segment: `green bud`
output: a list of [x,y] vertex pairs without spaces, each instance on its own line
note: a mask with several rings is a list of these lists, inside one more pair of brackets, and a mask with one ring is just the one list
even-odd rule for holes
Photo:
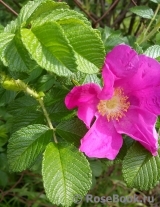
[[8,90],[16,91],[20,91],[24,89],[19,85],[17,81],[18,81],[20,80],[16,80],[7,78],[6,79],[1,82],[1,83],[3,87],[4,88]]

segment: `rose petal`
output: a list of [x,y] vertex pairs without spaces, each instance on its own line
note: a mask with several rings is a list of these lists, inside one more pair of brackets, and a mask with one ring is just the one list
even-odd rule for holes
[[95,122],[87,133],[83,138],[81,141],[81,143],[80,150],[85,153],[88,157],[105,158],[111,159],[112,160],[115,158],[119,151],[122,145],[123,140],[121,135],[117,133],[114,127],[112,122],[108,122],[106,118],[107,117],[104,117],[100,116]]
[[156,86],[160,86],[160,64],[156,60],[151,58],[144,55],[140,55],[139,58],[139,66],[138,71],[134,76],[122,79],[117,80],[115,83],[115,87],[117,87],[121,86],[125,91],[128,95],[128,93],[132,93],[136,91],[148,88],[151,88]]
[[137,107],[133,107],[133,105],[127,112],[125,117],[122,117],[119,121],[114,121],[114,125],[118,133],[125,134],[126,134],[134,139],[138,141],[147,149],[153,154],[151,155],[157,155],[158,145],[158,135],[155,129],[156,117],[155,115],[146,110],[141,109]]
[[111,71],[109,69],[107,64],[104,64],[102,72],[102,74],[104,85],[101,92],[98,97],[98,98],[102,100],[109,99],[112,97],[114,91],[114,87],[113,87],[115,79],[115,77]]
[[97,97],[98,95],[101,91],[100,86],[96,85],[98,84],[91,83],[89,84],[85,84],[81,86],[77,86],[72,89],[67,95],[65,98],[65,104],[68,109],[74,109],[72,108],[78,107],[78,117],[85,123],[87,127],[90,127],[91,122],[97,110],[97,105],[99,101],[99,100]]
[[141,90],[133,92],[128,99],[132,106],[133,105],[138,106],[140,108],[145,109],[156,115],[160,115],[160,86],[158,86],[156,87],[148,88]]
[[105,63],[109,66],[110,71],[118,78],[122,78],[132,76],[137,72],[139,63],[139,59],[137,53],[127,45],[119,45],[115,47],[114,47],[111,52],[108,53],[106,57]]

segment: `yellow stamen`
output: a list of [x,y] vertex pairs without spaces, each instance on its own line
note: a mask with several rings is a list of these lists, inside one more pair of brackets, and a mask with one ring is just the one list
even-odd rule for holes
[[108,120],[109,121],[114,119],[118,121],[119,121],[120,117],[121,118],[126,115],[125,114],[124,112],[128,112],[127,111],[130,105],[130,102],[127,101],[128,97],[124,95],[123,89],[121,88],[116,88],[115,90],[112,98],[108,100],[100,100],[99,104],[97,105],[98,111],[102,116],[106,116]]

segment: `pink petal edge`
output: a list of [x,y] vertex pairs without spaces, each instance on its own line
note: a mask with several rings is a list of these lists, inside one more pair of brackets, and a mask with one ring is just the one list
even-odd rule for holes
[[98,95],[101,91],[101,89],[99,85],[92,83],[88,83],[90,84],[85,84],[81,86],[75,86],[67,95],[65,99],[65,104],[68,109],[72,109],[76,107],[78,107],[78,116],[86,125],[89,129],[92,120],[97,110],[97,105],[99,101],[98,96]]
[[156,120],[156,116],[148,111],[146,110],[141,109],[137,107],[131,106],[128,111],[127,110],[126,116],[122,117],[120,121],[118,121],[120,122],[114,121],[114,125],[118,133],[125,134],[131,137],[140,143],[155,156],[156,154],[157,156],[158,144],[158,135],[155,129]]
[[89,157],[102,158],[107,158],[111,160],[115,159],[122,145],[123,141],[122,136],[116,132],[112,122],[108,122],[106,118],[107,117],[104,117],[100,116],[95,122],[88,132],[87,133],[81,140],[81,145],[79,149],[83,152]]
[[137,71],[139,66],[139,60],[138,55],[135,50],[133,50],[130,46],[121,44],[114,47],[107,55],[105,60],[105,64],[107,64],[109,68],[109,69],[117,78],[121,78],[133,76]]

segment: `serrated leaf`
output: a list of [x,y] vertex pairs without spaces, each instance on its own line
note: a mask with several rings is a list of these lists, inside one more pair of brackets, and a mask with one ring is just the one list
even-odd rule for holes
[[82,83],[84,84],[87,83],[95,83],[99,85],[101,85],[101,81],[100,78],[97,77],[97,74],[87,74],[84,79]]
[[15,35],[10,33],[2,32],[4,33],[0,33],[0,57],[2,61],[3,58],[2,54],[1,54],[3,50],[6,46],[8,43],[12,41]]
[[11,114],[15,116],[19,114],[26,114],[30,111],[36,111],[38,104],[38,103],[33,97],[29,96],[25,95],[27,96],[23,96],[11,102],[7,108],[7,111]]
[[47,110],[50,115],[51,120],[56,122],[65,120],[70,118],[73,117],[74,113],[75,115],[74,111],[69,111],[66,107],[63,100],[60,101],[53,104],[55,105],[51,105],[53,106],[47,108]]
[[77,66],[76,65],[73,51],[68,41],[64,35],[63,31],[59,25],[55,22],[54,23],[46,22],[44,25],[38,26],[31,29],[22,29],[21,32],[22,36],[22,40],[26,47],[28,51],[31,55],[34,60],[43,68],[44,68],[48,71],[54,72],[60,76],[67,76],[72,74],[71,71],[75,71]]
[[50,93],[47,93],[45,97],[44,96],[44,101],[46,106],[51,106],[52,108],[54,104],[58,102],[63,101],[64,103],[64,98],[67,94],[67,93],[70,91],[66,89],[68,88],[63,88],[62,85],[62,84],[58,86],[60,87],[53,87],[50,91]]
[[[19,33],[17,32],[15,36],[12,35],[13,37],[10,41],[9,40],[5,46],[6,47],[3,47],[1,60],[5,66],[8,66],[11,71],[26,72],[28,72],[36,66],[36,63],[32,60],[31,60],[29,55],[20,38],[21,38]],[[9,37],[9,35],[11,34],[7,33]],[[5,33],[4,34],[5,36]]]
[[33,27],[37,25],[41,25],[42,24],[46,21],[48,21],[52,22],[57,21],[58,24],[62,26],[65,35],[69,41],[75,51],[75,53],[78,65],[78,70],[88,74],[97,73],[102,66],[105,54],[104,53],[104,47],[102,42],[100,38],[100,35],[98,30],[94,30],[91,26],[83,16],[74,11],[66,10],[56,10],[51,13],[51,14],[44,16],[44,15],[40,17],[40,18],[33,22]]
[[160,158],[158,154],[155,158],[155,156],[152,156],[150,152],[149,152],[143,147],[138,143],[136,141],[136,143],[132,145],[128,151],[126,156],[124,158],[122,168],[124,179],[128,186],[132,188],[136,188],[142,190],[148,190],[153,187],[159,182],[160,178]]
[[132,12],[136,14],[141,17],[145,18],[150,19],[153,17],[154,13],[152,9],[146,6],[137,6],[133,7],[129,10]]
[[150,47],[145,51],[145,53],[144,54],[152,58],[155,58],[160,57],[160,46],[159,45],[155,45]]
[[34,70],[30,72],[29,77],[28,76],[26,80],[24,81],[28,83],[30,82],[34,82],[35,84],[35,80],[43,73],[43,69],[37,65],[37,66]]
[[45,124],[45,121],[43,113],[39,110],[39,106],[37,101],[32,97],[26,95],[16,99],[17,100],[12,101],[7,108],[7,111],[13,116],[7,119],[7,125],[11,132],[12,133],[18,130],[23,127],[34,124]]
[[51,0],[40,0],[38,1],[29,1],[22,9],[19,15],[19,17],[18,19],[20,23],[24,22],[28,23],[33,20],[35,19],[44,13],[49,13],[55,9],[65,8],[68,9],[68,5],[66,3],[62,2],[55,2]]
[[20,114],[18,114],[12,117],[7,120],[7,127],[10,128],[10,132],[12,133],[16,132],[16,131],[21,129],[23,127],[27,127],[28,125],[37,124],[45,124],[45,120],[44,115],[39,111],[35,111],[34,109],[32,110],[27,111],[29,112],[24,112]]
[[4,88],[0,87],[0,98],[1,96],[0,101],[0,106],[5,106],[5,105],[10,103],[12,100],[13,102],[13,100],[16,96],[16,92],[10,91],[5,90]]
[[40,17],[33,21],[32,25],[34,26],[44,24],[44,23],[49,21],[53,22],[55,21],[57,22],[63,20],[61,19],[65,20],[74,19],[72,18],[79,20],[80,20],[87,25],[91,27],[91,24],[90,23],[85,16],[80,13],[73,10],[68,9],[64,8],[66,9],[57,9],[53,10],[49,13],[45,13],[40,15]]
[[53,135],[53,131],[48,128],[48,127],[44,125],[40,125],[36,124],[37,125],[31,125],[27,127],[22,128],[18,131],[13,134],[9,140],[7,155],[8,153],[8,160],[9,166],[11,170],[17,172],[25,170],[25,169],[30,167],[31,165],[36,159],[40,153],[42,153],[49,142]]
[[128,44],[129,44],[128,39],[126,37],[122,37],[121,34],[111,34],[107,39],[105,45],[106,52],[108,52],[115,46],[119,44],[125,44],[123,43]]
[[4,32],[13,33],[14,35],[16,31],[20,26],[18,20],[19,19],[14,19],[16,20],[12,21],[8,24],[7,25],[4,29]]
[[62,2],[55,2],[51,0],[40,0],[38,1],[28,1],[28,3],[24,6],[23,6],[17,19],[13,21],[6,26],[4,30],[6,32],[14,33],[18,30],[19,30],[21,26],[28,25],[29,25],[32,20],[38,17],[44,13],[50,13],[53,9],[68,8],[68,6],[66,3]]
[[58,205],[62,205],[68,207],[72,204],[76,195],[84,196],[90,188],[92,179],[90,167],[88,162],[84,155],[80,152],[72,145],[61,143],[56,144],[51,142],[46,148],[43,159],[42,166],[42,172],[45,190],[47,196],[52,203]]
[[80,139],[83,138],[83,137],[87,131],[86,127],[85,126],[82,121],[81,121],[77,118],[73,118],[73,119],[62,122],[61,123],[57,125],[56,130],[57,134],[69,142],[73,142],[75,145],[79,146],[80,144]]
[[96,73],[99,71],[103,64],[105,53],[103,44],[99,34],[98,31],[91,28],[82,22],[82,21],[75,19],[64,20],[62,19],[59,23],[62,27],[65,33],[65,34],[73,48],[75,52],[75,54],[77,61],[78,66],[78,70],[84,73],[91,74]]
[[36,85],[37,90],[40,91],[48,91],[53,86],[55,79],[54,77],[48,74],[47,75],[41,76],[38,80],[37,84]]

